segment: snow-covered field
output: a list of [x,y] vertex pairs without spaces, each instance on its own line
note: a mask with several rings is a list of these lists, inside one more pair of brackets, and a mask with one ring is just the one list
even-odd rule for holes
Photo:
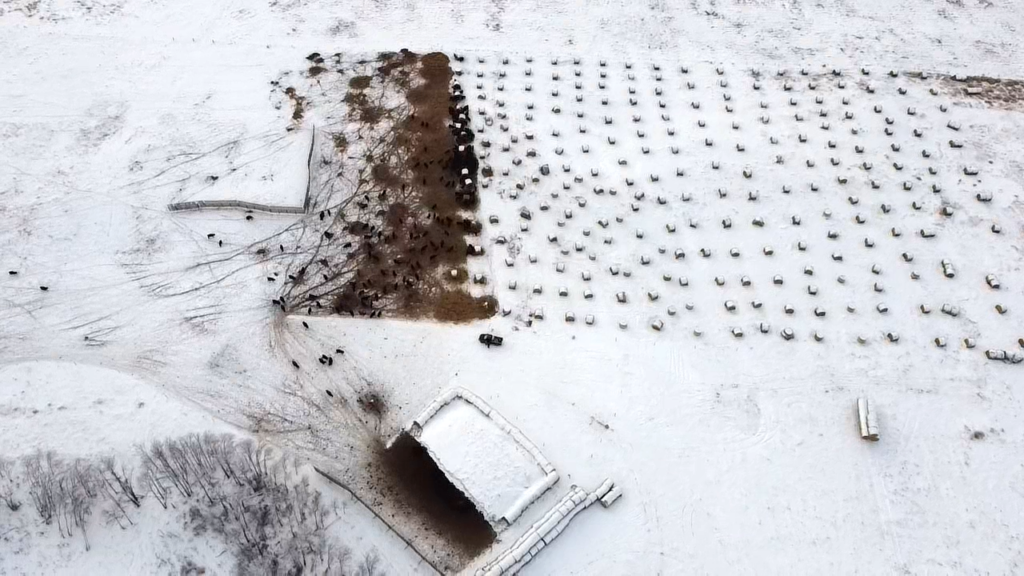
[[[9,463],[48,451],[64,459],[83,458],[99,466],[101,458],[111,456],[129,467],[138,447],[148,447],[152,442],[192,434],[218,434],[239,432],[193,404],[169,397],[153,385],[114,371],[75,363],[43,361],[5,365],[0,372],[5,391],[0,406],[0,453]],[[98,574],[112,571],[139,573],[189,573],[187,567],[206,569],[206,573],[232,573],[236,566],[230,543],[209,533],[200,538],[183,519],[187,508],[180,503],[169,511],[162,509],[152,497],[144,499],[140,508],[129,507],[122,528],[99,510],[110,508],[105,501],[95,506],[85,539],[79,529],[70,537],[60,535],[53,524],[44,527],[34,514],[24,474],[14,473],[13,481],[0,469],[0,498],[8,487],[14,487],[14,498],[22,504],[18,512],[8,509],[5,502],[0,521],[0,574]],[[354,498],[318,476],[308,465],[295,467],[295,474],[307,477],[312,487],[322,493],[337,517],[326,532],[346,545],[351,555],[348,569],[356,569],[368,553],[379,558],[378,569],[388,573],[412,573],[421,569],[422,560]]]
[[173,399],[151,385],[120,372],[76,363],[42,361],[5,365],[0,372],[5,391],[0,407],[4,418],[0,422],[0,452],[9,457],[22,457],[38,450],[69,451],[77,456],[93,453],[127,453],[137,444],[147,445],[152,441],[175,435],[197,432],[225,432],[231,428],[206,412]]
[[[951,75],[1022,78],[1020,5],[1010,2],[577,2],[352,3],[14,0],[0,3],[0,449],[6,458],[52,449],[72,456],[126,451],[157,438],[191,432],[232,430],[272,444],[343,479],[428,556],[438,537],[378,500],[364,471],[375,441],[392,437],[442,392],[458,385],[480,396],[536,445],[562,478],[467,569],[483,566],[576,484],[590,490],[611,477],[625,494],[613,508],[588,510],[524,571],[530,574],[831,573],[1016,573],[1024,562],[1024,429],[1020,365],[985,359],[988,348],[1020,353],[1024,329],[1022,102],[985,103]],[[252,246],[293,226],[295,216],[235,211],[168,212],[173,202],[230,199],[278,205],[302,205],[309,134],[293,128],[291,107],[271,83],[303,67],[310,52],[365,54],[402,49],[457,53],[482,163],[493,168],[478,210],[486,256],[469,260],[506,314],[464,326],[390,319],[287,318],[270,305],[280,286],[264,279],[281,269],[277,261],[252,258]],[[232,568],[203,542],[156,548],[156,536],[127,556],[122,543],[95,540],[89,552],[41,538],[19,541],[16,555],[0,539],[0,573],[178,571],[159,562],[188,550],[216,574]],[[388,574],[429,573],[429,568],[354,501],[344,538],[352,548],[380,550]],[[881,441],[867,444],[858,436],[855,401],[866,395],[880,416]],[[340,400],[368,391],[382,395],[388,408],[378,420],[356,417]],[[504,347],[487,349],[475,341],[484,330],[505,336]],[[316,362],[320,354],[345,349],[333,368]]]

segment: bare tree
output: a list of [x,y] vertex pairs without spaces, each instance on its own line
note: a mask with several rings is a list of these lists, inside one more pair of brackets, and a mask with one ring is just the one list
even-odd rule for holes
[[[124,461],[109,455],[96,461],[79,458],[64,461],[52,452],[38,452],[21,460],[25,488],[43,524],[55,525],[61,536],[68,539],[80,531],[88,551],[90,544],[87,527],[94,510],[110,525],[115,524],[127,531],[138,523],[131,511],[142,507],[146,493],[164,509],[187,509],[182,518],[195,535],[209,534],[223,539],[233,549],[238,574],[276,574],[297,576],[309,573],[349,576],[381,576],[380,559],[375,553],[367,554],[353,569],[350,550],[336,541],[329,528],[342,511],[313,487],[296,463],[251,440],[238,441],[232,435],[194,435],[154,442],[148,447],[138,447],[136,459]],[[0,458],[0,495],[12,510],[17,509],[15,474],[19,468],[14,462]]]
[[117,522],[122,529],[126,529],[122,519],[129,524],[134,525],[123,504],[130,503],[139,508],[140,502],[131,483],[130,474],[122,466],[119,473],[114,457],[109,456],[102,459],[101,466],[98,476],[101,483],[101,493],[113,504],[114,508],[105,510],[104,515],[109,521]]
[[88,519],[92,511],[92,502],[98,494],[95,470],[90,462],[77,458],[62,479],[62,484],[67,486],[66,506],[67,516],[70,521],[68,525],[68,534],[71,535],[70,527],[74,526],[81,531],[87,551],[91,548],[86,528]]
[[160,467],[147,450],[139,446],[136,451],[141,455],[143,462],[143,477],[149,493],[156,499],[165,510],[168,506],[168,491],[163,482],[160,472]]
[[105,474],[104,478],[109,480],[116,484],[116,491],[127,499],[132,504],[138,509],[141,501],[139,496],[136,492],[133,482],[132,470],[123,464],[118,467],[114,457],[108,456],[101,461],[102,469]]
[[234,436],[227,434],[216,436],[208,434],[204,436],[204,441],[210,445],[210,449],[214,461],[220,469],[225,478],[229,479],[238,486],[242,486],[243,482],[239,477],[235,460],[236,453]]
[[255,492],[261,491],[273,480],[270,475],[268,463],[270,455],[269,447],[257,445],[252,439],[247,439],[237,445],[242,457],[242,462],[245,472],[245,479],[251,489]]
[[0,457],[0,498],[6,505],[10,511],[14,512],[20,509],[21,501],[16,498],[14,491],[15,487],[14,482],[14,471],[15,461],[6,458]]
[[374,550],[366,553],[358,568],[357,574],[360,576],[383,576],[383,572],[379,571],[380,558]]
[[57,513],[56,479],[53,469],[54,462],[56,458],[52,452],[48,452],[44,455],[40,450],[34,454],[27,457],[23,461],[29,486],[29,493],[36,511],[45,524],[50,524]]
[[159,441],[154,441],[148,451],[144,451],[147,466],[157,479],[169,481],[172,486],[178,491],[180,495],[187,498],[193,495],[192,483],[190,471],[186,465],[178,458],[179,452],[174,442],[170,440],[166,443]]

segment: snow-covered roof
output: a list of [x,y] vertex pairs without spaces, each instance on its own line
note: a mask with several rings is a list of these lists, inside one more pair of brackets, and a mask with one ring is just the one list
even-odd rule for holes
[[532,502],[557,481],[558,476],[553,467],[527,438],[482,400],[466,390],[456,389],[447,392],[434,401],[408,426],[407,433],[416,438],[451,482],[465,494],[492,525],[511,524]]

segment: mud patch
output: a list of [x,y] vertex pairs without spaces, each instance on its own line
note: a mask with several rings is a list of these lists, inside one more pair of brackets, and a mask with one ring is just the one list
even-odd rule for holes
[[[493,296],[474,296],[468,291],[467,256],[482,254],[466,240],[480,233],[481,226],[474,213],[479,201],[476,185],[479,170],[467,106],[458,84],[454,84],[448,57],[439,53],[421,55],[403,51],[380,54],[376,60],[347,63],[337,54],[326,63],[317,52],[306,58],[324,70],[316,73],[317,96],[302,97],[293,87],[284,91],[293,106],[293,120],[302,121],[309,111],[344,103],[344,109],[328,136],[332,146],[325,150],[320,167],[333,176],[319,185],[334,193],[314,193],[318,199],[302,233],[307,237],[291,263],[283,295],[274,302],[286,311],[370,317],[426,318],[447,322],[464,322],[493,316],[498,306]],[[307,242],[312,230],[315,242]]]
[[939,83],[944,92],[960,99],[977,101],[993,108],[1018,111],[1024,110],[1024,80],[995,78],[984,76],[978,76],[956,77],[943,75],[939,77]]
[[494,542],[496,535],[491,526],[465,495],[449,481],[430,456],[426,449],[408,434],[401,434],[389,449],[381,447],[371,465],[371,481],[378,492],[392,500],[402,509],[413,517],[427,524],[441,535],[464,560],[478,556]]
[[292,120],[297,123],[303,120],[305,112],[305,98],[298,95],[295,89],[291,87],[285,88],[285,93],[291,102],[292,106]]
[[364,90],[369,87],[371,81],[371,77],[363,75],[354,77],[349,81],[349,89],[359,91]]
[[370,390],[359,395],[356,402],[363,411],[379,419],[386,411],[387,406],[383,398],[376,392]]

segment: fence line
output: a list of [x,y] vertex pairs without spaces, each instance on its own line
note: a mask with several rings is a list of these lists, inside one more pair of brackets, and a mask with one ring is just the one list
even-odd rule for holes
[[302,206],[288,206],[270,205],[240,200],[204,200],[177,202],[169,204],[167,208],[170,212],[195,211],[209,209],[239,209],[284,214],[304,214],[308,212],[311,201],[310,194],[314,171],[312,160],[317,141],[317,130],[314,125],[311,130],[310,146],[307,158],[307,180],[304,198]]
[[439,576],[445,573],[428,559],[405,537],[346,485],[337,478],[315,466],[314,470],[326,479],[344,490],[380,521],[410,549],[420,557],[422,561],[432,568]]
[[316,148],[317,142],[317,130],[315,126],[311,126],[311,136],[310,147],[307,158],[307,181],[303,205],[303,213],[308,213],[310,207],[311,197],[310,193],[311,189],[314,172],[314,168],[312,162],[314,149]]

